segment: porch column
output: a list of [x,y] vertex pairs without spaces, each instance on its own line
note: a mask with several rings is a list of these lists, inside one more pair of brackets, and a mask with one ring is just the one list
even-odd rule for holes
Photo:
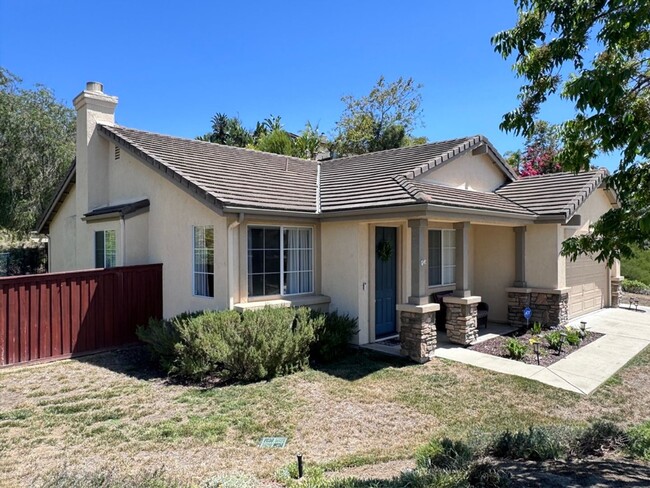
[[516,227],[513,229],[515,233],[515,280],[513,286],[519,288],[525,288],[527,287],[525,271],[525,240],[526,226],[521,227]]
[[455,275],[456,289],[453,296],[460,297],[467,297],[471,295],[469,283],[469,238],[470,222],[461,222],[454,224],[456,238],[455,261]]
[[428,290],[428,223],[427,219],[412,219],[408,221],[408,225],[411,230],[411,293],[408,299],[409,304],[420,305],[429,303]]

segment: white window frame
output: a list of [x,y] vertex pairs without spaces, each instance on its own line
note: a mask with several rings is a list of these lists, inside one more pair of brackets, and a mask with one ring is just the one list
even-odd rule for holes
[[[280,233],[280,294],[274,295],[250,295],[251,291],[248,286],[248,282],[251,272],[247,264],[246,277],[246,284],[247,296],[254,300],[266,299],[270,297],[278,297],[312,295],[315,293],[315,251],[314,226],[309,226],[287,225],[288,226],[280,225],[252,224],[247,226],[246,233],[246,261],[248,264],[248,253],[250,250],[248,246],[248,235],[250,228],[270,228],[279,229]],[[310,267],[311,274],[310,287],[311,291],[299,293],[286,294],[283,292],[285,283],[284,258],[285,245],[284,244],[284,231],[292,229],[308,229],[311,233],[311,260]]]
[[[215,277],[215,246],[216,242],[214,230],[214,226],[210,224],[205,225],[192,225],[192,266],[191,270],[192,292],[192,296],[194,297],[211,300],[215,299],[215,288],[216,284]],[[199,228],[212,228],[213,232],[213,245],[212,249],[213,255],[213,273],[199,272],[196,271],[196,229]],[[196,274],[207,275],[211,275],[213,283],[212,290],[213,288],[213,294],[212,296],[200,294],[197,293],[196,286]],[[200,248],[204,250],[209,248]]]
[[[94,236],[95,236],[94,245],[95,269],[109,269],[118,266],[117,257],[118,257],[117,242],[117,232],[112,229],[106,229],[104,230],[99,230],[95,231]],[[114,248],[114,265],[108,267],[106,266],[107,260],[107,254],[106,237],[107,233],[112,233],[114,237],[115,244]],[[102,267],[97,266],[97,237],[98,233],[102,235],[103,242],[103,246]]]
[[[436,231],[441,232],[440,247],[440,277],[441,283],[437,284],[432,284],[429,280],[427,285],[431,288],[435,287],[439,287],[455,285],[455,270],[457,265],[455,257],[456,244],[453,247],[449,246],[445,247],[444,242],[445,242],[444,235],[446,233],[453,233],[456,238],[455,229],[430,228],[428,232]],[[445,249],[453,249],[454,263],[451,265],[445,262]],[[453,280],[449,282],[445,282],[445,268],[453,268],[454,270],[453,276],[454,276]],[[429,274],[427,268],[427,278],[429,279]],[[427,249],[427,254],[429,253],[429,249]],[[430,241],[430,233],[429,235],[429,243]],[[456,243],[455,238],[453,243]]]

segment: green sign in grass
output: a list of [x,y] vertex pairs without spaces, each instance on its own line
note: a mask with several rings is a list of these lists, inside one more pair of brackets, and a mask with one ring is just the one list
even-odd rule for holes
[[285,437],[263,437],[260,442],[259,447],[266,448],[283,448],[286,446],[287,438]]

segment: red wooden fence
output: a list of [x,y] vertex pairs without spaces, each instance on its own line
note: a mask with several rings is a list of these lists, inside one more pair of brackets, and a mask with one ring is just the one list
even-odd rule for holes
[[136,342],[135,330],[137,325],[146,323],[150,317],[162,317],[162,264],[154,264],[106,269],[0,278],[0,367],[10,365],[48,359],[68,357]]

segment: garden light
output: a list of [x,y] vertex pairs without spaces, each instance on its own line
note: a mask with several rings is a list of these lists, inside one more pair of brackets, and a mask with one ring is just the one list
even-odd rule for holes
[[585,321],[581,321],[580,324],[580,328],[583,333],[586,332],[586,328],[587,322]]
[[536,341],[533,344],[534,351],[537,357],[537,362],[539,366],[540,363],[540,343]]
[[562,351],[562,347],[566,339],[567,335],[565,332],[561,332],[560,335],[561,339],[558,352],[558,355],[560,355]]

